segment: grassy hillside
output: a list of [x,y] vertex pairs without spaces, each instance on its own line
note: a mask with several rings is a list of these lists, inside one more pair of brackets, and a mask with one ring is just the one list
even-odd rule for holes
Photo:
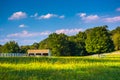
[[109,54],[102,58],[89,56],[90,57],[0,57],[0,80],[120,80],[120,55],[118,52],[117,54],[111,53],[113,54]]

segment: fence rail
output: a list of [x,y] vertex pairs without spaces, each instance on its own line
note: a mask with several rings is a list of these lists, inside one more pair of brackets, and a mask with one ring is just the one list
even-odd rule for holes
[[25,53],[0,53],[0,57],[18,57],[27,56],[27,54]]

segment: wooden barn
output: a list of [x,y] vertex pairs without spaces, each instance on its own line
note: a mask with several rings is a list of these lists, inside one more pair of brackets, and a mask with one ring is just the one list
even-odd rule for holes
[[36,50],[29,50],[27,51],[29,56],[51,56],[50,50],[48,49],[44,49],[40,50],[38,49]]

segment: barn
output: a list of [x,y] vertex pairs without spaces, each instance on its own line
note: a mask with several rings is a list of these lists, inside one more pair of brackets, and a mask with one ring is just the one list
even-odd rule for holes
[[40,49],[42,50],[38,49],[36,50],[29,50],[27,51],[29,56],[51,56],[50,50],[48,49]]

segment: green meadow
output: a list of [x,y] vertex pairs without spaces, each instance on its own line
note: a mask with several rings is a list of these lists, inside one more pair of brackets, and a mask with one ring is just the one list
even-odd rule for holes
[[120,80],[120,54],[108,54],[108,55],[100,57],[94,56],[76,57],[0,57],[0,80]]

